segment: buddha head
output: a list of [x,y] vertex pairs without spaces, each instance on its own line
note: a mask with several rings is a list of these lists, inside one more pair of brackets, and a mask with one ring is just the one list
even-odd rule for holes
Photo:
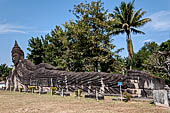
[[14,46],[15,47],[13,47],[11,52],[12,56],[12,61],[14,64],[14,66],[17,66],[19,62],[19,61],[24,59],[24,53],[18,45],[16,40]]

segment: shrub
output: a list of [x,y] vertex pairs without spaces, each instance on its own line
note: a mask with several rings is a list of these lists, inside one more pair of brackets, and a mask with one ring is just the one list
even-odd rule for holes
[[34,93],[34,91],[36,87],[37,86],[29,86],[28,89],[31,90],[32,93]]
[[82,90],[80,89],[76,89],[75,91],[75,95],[78,96],[78,91],[80,94],[79,96],[81,96]]
[[131,94],[127,92],[123,92],[123,97],[126,98],[125,102],[128,102],[131,98]]
[[50,87],[52,95],[56,93],[57,92],[55,92],[57,88],[55,87]]

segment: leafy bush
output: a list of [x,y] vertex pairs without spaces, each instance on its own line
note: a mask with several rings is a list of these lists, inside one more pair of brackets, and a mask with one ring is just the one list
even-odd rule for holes
[[36,86],[29,86],[28,89],[31,90],[32,93],[34,93],[34,91],[36,88]]
[[31,90],[36,88],[36,86],[30,86],[27,88]]
[[[76,89],[75,91],[75,95],[78,96],[82,97],[81,96],[82,90],[80,89]],[[79,96],[78,94],[79,91]]]
[[128,102],[131,98],[131,94],[127,92],[123,92],[123,97],[126,98],[125,102]]
[[51,91],[52,91],[52,95],[56,93],[57,92],[55,92],[57,88],[55,87],[50,87]]

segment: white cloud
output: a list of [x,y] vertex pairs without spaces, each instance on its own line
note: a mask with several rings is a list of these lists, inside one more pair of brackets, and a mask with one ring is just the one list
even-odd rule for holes
[[32,30],[34,31],[29,31],[29,33],[50,33],[50,31],[48,30]]
[[25,34],[26,33],[23,29],[25,28],[22,26],[15,25],[9,24],[0,24],[0,34],[14,33],[21,33]]
[[152,21],[153,22],[148,23],[145,27],[146,27],[152,30],[159,31],[166,31],[170,30],[170,11],[160,11],[158,12],[157,12],[149,16],[150,19],[151,17]]
[[0,24],[0,34],[16,33],[26,34],[37,33],[50,33],[50,31],[48,30],[40,30],[34,27],[27,27],[18,25],[10,24]]

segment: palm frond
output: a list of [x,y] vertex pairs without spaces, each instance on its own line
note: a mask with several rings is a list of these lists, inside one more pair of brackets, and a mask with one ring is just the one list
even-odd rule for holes
[[137,14],[138,16],[141,11],[142,9],[143,8],[139,9],[136,13],[135,11],[135,15],[134,13],[130,21],[130,24],[133,24],[133,22],[137,21],[135,20],[137,16]]
[[127,18],[127,22],[130,26],[131,23],[131,19],[133,18],[133,10],[129,10],[128,13]]
[[[115,33],[116,34],[125,33],[125,29],[126,30],[128,29],[126,28],[122,28],[124,24],[125,25],[129,26],[129,27],[132,33],[133,32],[135,34],[144,34],[144,32],[137,30],[134,28],[140,27],[147,23],[148,22],[152,20],[149,18],[140,19],[142,18],[142,17],[146,12],[147,11],[142,11],[142,8],[136,11],[134,11],[134,4],[134,0],[133,1],[133,2],[129,2],[127,5],[125,2],[121,2],[121,3],[120,7],[116,7],[115,10],[115,18],[114,18],[116,22],[114,24],[112,27],[115,29],[116,28],[120,28],[116,30]],[[118,30],[121,30],[119,33]],[[122,30],[124,29],[124,31]]]
[[116,15],[116,19],[120,21],[122,23],[126,22],[125,21],[125,17],[124,19],[123,15],[119,14],[120,15]]
[[135,26],[138,27],[144,26],[145,24],[151,21],[151,19],[149,18],[145,18],[141,20],[136,23]]
[[125,11],[123,10],[126,9],[127,5],[125,2],[121,2],[120,9],[121,11]]
[[143,11],[137,15],[136,16],[135,18],[134,16],[135,20],[140,20],[142,17],[146,12],[147,11]]
[[120,11],[118,7],[115,7],[115,11],[118,13],[116,14],[120,14]]
[[115,29],[122,29],[122,23],[114,22],[116,23],[112,25],[112,28]]
[[131,29],[132,33],[135,34],[145,34],[145,33],[139,30],[132,28]]
[[113,35],[124,34],[125,32],[125,30],[123,29],[116,29],[112,31],[111,34]]
[[129,10],[133,10],[134,8],[134,4],[135,0],[133,0],[133,1],[128,3],[127,6]]
[[134,0],[133,1],[128,3],[127,6],[126,12],[127,10],[127,15],[126,20],[127,18],[127,22],[129,25],[134,12]]
[[121,2],[120,11],[121,11],[121,15],[124,17],[127,15],[124,13],[128,12],[126,11],[127,7],[127,4],[125,2]]

